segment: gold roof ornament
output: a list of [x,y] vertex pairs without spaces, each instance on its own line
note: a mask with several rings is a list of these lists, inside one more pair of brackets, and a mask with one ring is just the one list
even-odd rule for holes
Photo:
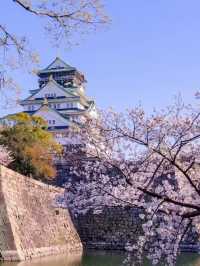
[[44,98],[43,105],[44,107],[44,105],[48,106],[48,102],[47,98]]

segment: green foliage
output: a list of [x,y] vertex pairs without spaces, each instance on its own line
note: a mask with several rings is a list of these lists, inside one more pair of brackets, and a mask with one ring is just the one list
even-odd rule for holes
[[13,115],[8,118],[13,124],[13,126],[4,126],[1,130],[0,144],[4,145],[8,147],[12,154],[13,160],[9,165],[10,168],[25,175],[32,176],[37,179],[46,179],[53,178],[56,173],[55,168],[53,164],[53,157],[55,153],[58,154],[62,151],[61,147],[54,139],[51,133],[47,132],[47,125],[45,121],[40,117],[35,116],[31,116],[25,113],[18,113],[20,114]]

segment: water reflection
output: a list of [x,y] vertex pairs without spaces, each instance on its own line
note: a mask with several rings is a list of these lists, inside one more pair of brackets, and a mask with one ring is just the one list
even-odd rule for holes
[[[82,258],[82,254],[72,254],[55,256],[51,257],[47,257],[30,261],[20,262],[4,262],[0,263],[0,266],[123,266],[123,261],[126,255],[121,252],[110,252],[96,251],[91,252],[87,252]],[[184,253],[179,256],[176,266],[200,266],[200,255],[188,253]],[[147,261],[143,266],[152,266]]]
[[200,266],[200,255],[196,253],[184,253],[180,255],[177,261],[177,266]]
[[[96,252],[90,252],[84,256],[82,262],[81,266],[122,266],[124,260],[126,256],[124,253],[114,252],[100,252],[94,251]],[[176,266],[200,266],[200,255],[196,253],[182,253],[178,258]],[[151,266],[153,265],[146,260],[143,265],[144,266]],[[163,264],[158,265],[163,266]]]
[[82,266],[122,266],[123,264],[123,262],[126,256],[124,253],[125,252],[108,251],[110,252],[104,251],[89,251],[91,252],[87,252],[83,257],[83,259],[81,265]]
[[30,260],[32,261],[14,262],[2,262],[0,265],[1,266],[81,266],[82,256],[82,254],[81,253],[77,253],[75,254],[61,255],[55,256],[51,256],[38,259]]

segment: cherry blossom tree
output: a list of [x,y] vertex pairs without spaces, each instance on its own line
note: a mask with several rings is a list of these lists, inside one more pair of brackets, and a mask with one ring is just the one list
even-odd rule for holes
[[[92,30],[96,30],[96,28],[106,24],[109,20],[104,11],[102,0],[51,0],[47,1],[41,0],[11,0],[11,1],[15,7],[23,10],[38,19],[41,19],[42,24],[48,35],[56,46],[64,43],[65,47],[73,42],[73,38],[78,36],[79,39],[82,34],[87,33]],[[0,22],[0,49],[5,51],[6,55],[10,52],[15,51],[15,55],[21,57],[22,59],[28,56],[28,60],[32,59],[32,61],[38,61],[38,54],[31,49],[28,43],[28,36],[22,35],[21,37],[16,35],[12,30],[7,28],[4,24]]]
[[11,164],[12,158],[11,154],[5,146],[0,145],[0,165],[4,165],[7,166],[10,162]]
[[187,106],[179,99],[175,104],[160,111],[154,111],[152,115],[147,115],[141,106],[129,110],[125,113],[117,113],[112,110],[100,113],[98,119],[90,119],[81,127],[73,129],[69,134],[81,136],[81,143],[85,144],[81,151],[76,149],[65,157],[71,165],[71,182],[66,183],[66,191],[65,195],[68,206],[72,209],[74,214],[84,213],[91,209],[95,212],[101,211],[104,206],[116,205],[137,207],[142,211],[139,215],[142,224],[143,232],[139,234],[137,243],[127,243],[127,248],[131,253],[131,265],[142,265],[145,253],[155,266],[161,261],[168,265],[174,265],[181,243],[192,226],[199,230],[200,219],[200,180],[199,176],[200,158],[200,112],[199,107]]

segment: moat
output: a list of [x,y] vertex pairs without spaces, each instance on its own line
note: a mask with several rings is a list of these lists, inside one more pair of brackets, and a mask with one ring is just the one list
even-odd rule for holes
[[[125,255],[124,253],[114,252],[92,251],[94,252],[89,252],[86,254],[82,256],[80,254],[76,254],[67,256],[62,255],[62,256],[47,257],[40,259],[30,261],[22,262],[4,262],[0,263],[0,266],[122,266]],[[178,257],[178,259],[177,266],[200,266],[200,255],[197,254],[185,253]],[[145,263],[144,266],[149,266],[152,264]]]

